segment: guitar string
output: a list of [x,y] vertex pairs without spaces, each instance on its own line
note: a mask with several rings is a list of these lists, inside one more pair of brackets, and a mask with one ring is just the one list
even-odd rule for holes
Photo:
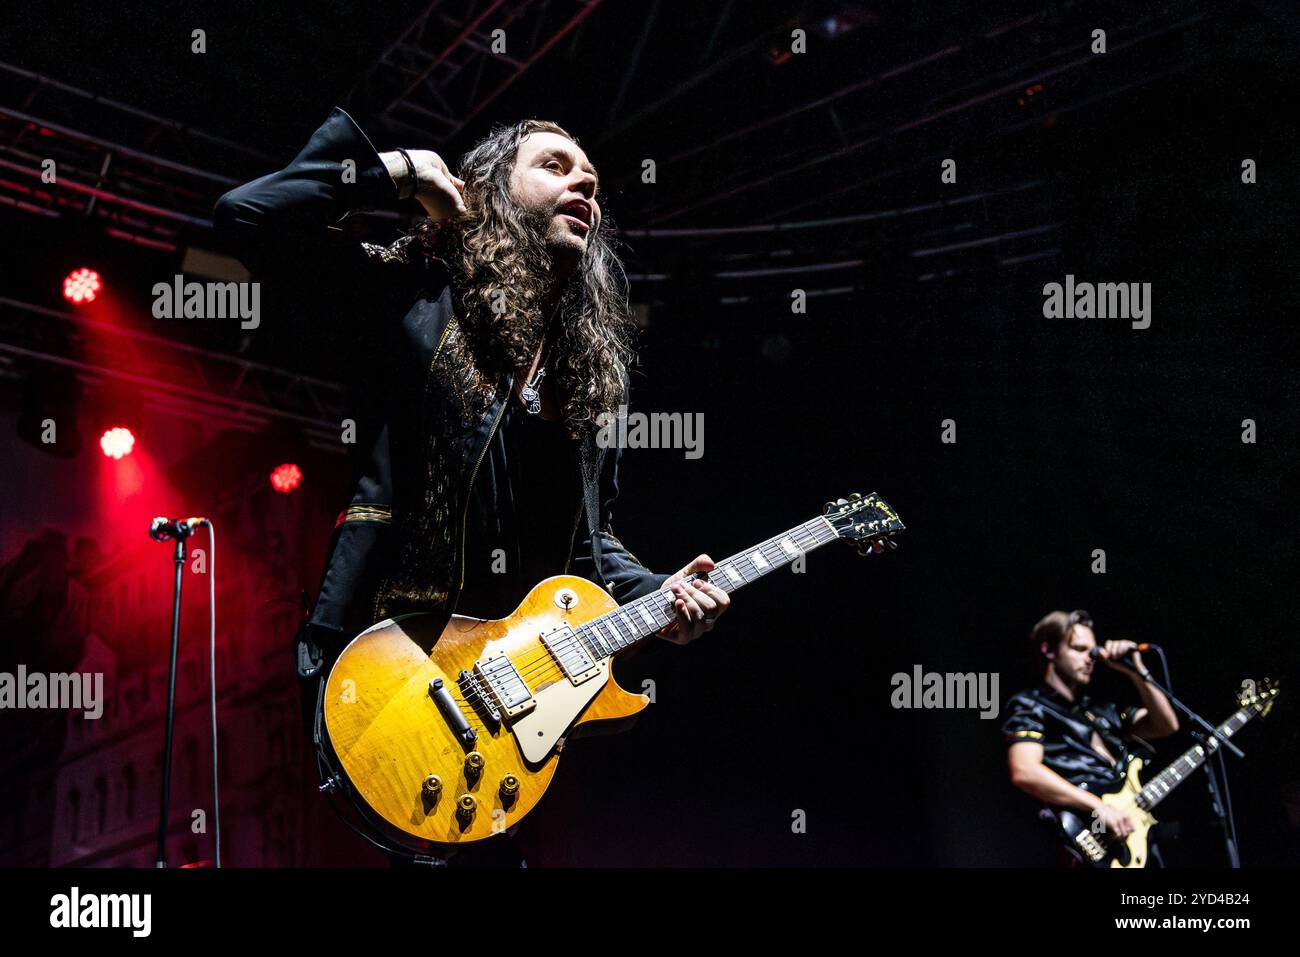
[[[573,635],[554,645],[554,654],[543,645],[540,650],[530,649],[524,654],[510,659],[521,679],[533,681],[564,677],[566,672],[556,658],[561,658],[576,645],[587,651],[579,634],[582,629],[602,621],[620,637],[627,641],[622,629],[612,623],[614,616],[631,611],[639,614],[643,608],[659,630],[677,620],[675,604],[677,599],[667,590],[658,593],[664,604],[658,607],[648,600],[649,596],[593,619],[576,629]],[[747,562],[754,573],[755,580],[764,573],[747,553],[742,553],[740,557],[725,560],[711,571],[717,571],[728,563],[741,568]],[[670,621],[660,622],[655,612],[662,612]],[[769,563],[769,571],[786,564],[783,559],[780,564]],[[633,643],[648,635],[634,635],[630,639]],[[703,576],[693,575],[684,580],[688,582]],[[598,659],[602,660],[609,655],[598,654]],[[633,614],[627,620],[637,622]],[[673,611],[669,614],[670,597]],[[788,554],[782,551],[783,558],[788,558]],[[590,643],[590,636],[582,636]],[[742,584],[747,584],[751,580],[747,578]]]
[[[591,620],[574,629],[574,636],[556,644],[556,649],[561,655],[575,644],[582,645],[577,636],[582,630],[591,627],[598,636],[599,631],[593,627],[604,622],[606,628],[628,644],[620,647],[615,641],[615,653],[647,636],[665,628],[677,621],[676,606],[677,598],[669,591],[658,591],[657,595],[662,601],[661,605],[651,600],[653,596],[646,596]],[[753,574],[750,578],[742,569],[742,582],[732,582],[730,591],[715,579],[708,579],[729,594],[733,591],[759,578],[768,571],[774,571],[794,560],[782,548],[779,561],[769,561],[766,569],[760,568],[747,553],[724,560],[708,573],[722,575],[721,569],[728,565],[740,568],[747,561]],[[548,652],[544,651],[541,655],[526,662],[523,656],[516,660],[527,669],[554,660]],[[643,617],[642,610],[651,617],[654,623],[654,631],[636,635]],[[625,634],[623,628],[613,623],[620,614],[625,615],[628,620],[621,623],[627,628],[627,621],[632,622],[632,636]],[[582,636],[587,638],[587,645],[599,649],[600,645],[593,642],[589,636]],[[687,583],[703,576],[696,574],[682,580]],[[659,612],[669,619],[665,622],[659,621]],[[600,641],[606,644],[610,643],[608,638],[600,635]],[[611,655],[598,654],[600,660]]]
[[[815,519],[799,528],[798,532],[792,530],[785,535],[761,543],[748,551],[732,556],[715,566],[712,572],[721,572],[724,566],[729,565],[741,570],[742,581],[738,583],[733,582],[733,591],[771,571],[777,570],[799,556],[790,556],[780,544],[782,538],[792,538],[800,532],[806,533],[813,539],[812,548],[817,547],[837,538],[837,533],[822,542],[807,526],[819,522]],[[605,622],[607,629],[630,645],[652,633],[636,635],[637,628],[633,624],[630,639],[614,622],[614,616],[621,614],[628,615],[632,612],[649,614],[660,630],[677,620],[676,611],[676,597],[669,591],[661,591],[656,594],[665,603],[657,608],[650,600],[652,596],[646,596],[587,622],[575,629],[572,636],[556,644],[555,649],[561,655],[576,644],[585,651],[591,646],[583,642],[579,636],[581,629],[601,621]],[[565,676],[564,670],[551,651],[543,646],[541,652],[527,662],[524,657],[508,658],[522,676],[537,681],[550,677],[560,678]],[[460,696],[449,692],[470,727],[475,730],[489,733],[486,725],[476,722],[480,712],[470,699],[477,699],[489,704],[482,689]],[[769,548],[773,549],[779,560],[761,568],[752,556],[756,552],[762,554]],[[708,576],[698,573],[683,579],[684,584]],[[670,620],[665,623],[659,623],[655,611],[663,612]],[[753,579],[748,576],[742,567],[746,562],[753,573]],[[811,548],[800,547],[800,554],[806,554]],[[613,655],[598,654],[599,661]],[[626,621],[637,622],[636,618],[628,617]],[[670,614],[664,606],[671,606],[673,610]],[[614,653],[624,649],[616,647]],[[531,649],[525,654],[535,654]],[[602,637],[602,642],[609,641]],[[459,681],[455,686],[459,689]]]
[[[613,624],[614,616],[632,612],[649,614],[659,631],[676,621],[676,597],[669,591],[657,592],[665,605],[658,607],[646,596],[587,622],[575,629],[573,635],[554,645],[555,653],[543,646],[539,652],[532,648],[516,658],[507,657],[521,678],[527,678],[535,682],[565,676],[564,668],[556,659],[576,645],[586,652],[589,645],[584,643],[579,636],[580,630],[603,620],[608,629],[630,645],[654,632],[638,635],[633,625],[631,638],[624,634],[622,629]],[[819,533],[825,531],[817,518],[781,536],[763,542],[746,552],[739,553],[717,564],[710,572],[719,573],[728,565],[740,570],[743,581],[732,584],[734,590],[786,565],[799,556],[790,556],[782,543],[783,538],[793,539],[806,533],[812,540],[811,546],[798,547],[800,555],[840,537],[835,533],[822,541],[808,526],[816,526]],[[482,690],[460,697],[455,697],[464,713],[477,715],[478,710],[470,699],[475,698],[486,702]],[[767,567],[760,567],[752,556],[756,552],[762,554],[770,548],[777,560],[767,562]],[[683,579],[685,583],[708,576],[698,573]],[[660,623],[655,611],[662,612],[669,618],[668,622]],[[746,563],[753,574],[752,578],[743,570]],[[612,655],[597,654],[599,661]],[[628,617],[629,621],[636,623],[636,617]],[[672,612],[665,611],[670,605]],[[616,647],[615,652],[624,649]]]
[[[676,621],[675,605],[676,599],[670,591],[661,590],[656,594],[662,598],[664,605],[656,608],[649,595],[629,603],[585,623],[574,631],[602,622],[619,637],[628,640],[622,629],[610,623],[617,614],[626,613],[634,624],[643,607],[652,617],[658,611],[663,611],[665,606],[672,606],[674,611],[668,615],[670,621],[660,622],[655,617],[656,631]],[[732,591],[755,580],[768,571],[774,571],[794,560],[782,547],[777,553],[777,561],[769,560],[767,569],[762,568],[750,557],[753,552],[769,547],[775,549],[779,546],[780,537],[764,543],[747,552],[729,558],[717,564],[708,574],[721,576],[723,567],[730,565],[738,567],[747,562],[752,573],[752,577],[742,572],[742,580],[738,583],[732,581]],[[696,573],[683,580],[687,583],[706,576]],[[730,594],[728,590],[715,579],[707,579]],[[633,635],[630,641],[635,642],[646,635]],[[814,539],[813,547],[827,543]],[[801,554],[806,554],[811,548],[800,549]]]
[[[512,658],[507,656],[521,678],[536,682],[550,678],[559,678],[567,676],[553,653],[544,646],[539,649],[529,649],[523,654]],[[573,635],[554,645],[557,655],[561,657],[575,646],[586,648],[577,634],[580,630],[606,617],[599,616],[573,630]],[[620,608],[625,610],[651,597],[647,596]],[[610,625],[625,640],[622,630]],[[471,695],[459,699],[469,704]],[[618,614],[619,609],[606,613],[610,616]],[[633,642],[648,635],[641,635],[633,638]],[[473,695],[483,700],[481,691]],[[599,655],[598,660],[613,656]],[[664,597],[672,593],[660,592]],[[653,618],[657,625],[659,619]],[[691,576],[688,581],[698,576]],[[653,611],[646,610],[653,616]],[[676,620],[675,613],[671,620]],[[666,627],[666,623],[658,626]]]
[[[1148,795],[1155,800],[1147,804],[1138,804],[1145,810],[1151,810],[1208,760],[1208,755],[1218,749],[1218,742],[1211,739],[1212,744],[1205,746],[1206,752],[1198,755],[1196,763],[1190,765],[1184,774],[1173,774],[1174,780],[1172,784],[1166,784],[1163,791],[1155,790],[1156,786],[1175,770],[1182,763],[1189,762],[1188,756],[1191,752],[1186,752],[1152,779],[1136,795],[1139,800]],[[1250,720],[1251,714],[1242,714],[1245,709],[1241,709],[1216,729],[1226,737],[1230,737]],[[1239,719],[1241,723],[1234,727],[1230,726]]]
[[[576,645],[584,647],[578,635],[581,630],[602,621],[620,638],[630,643],[625,648],[654,632],[636,635],[638,618],[642,610],[653,618],[656,632],[676,621],[676,598],[668,591],[661,591],[656,594],[663,600],[663,606],[658,606],[646,596],[596,618],[574,629],[574,636],[559,642],[554,646],[559,657]],[[768,547],[779,548],[779,538],[757,546],[748,553],[741,553],[718,564],[710,573],[720,573],[724,566],[730,565],[741,569],[742,581],[738,583],[733,582],[733,591],[771,571],[777,570],[795,559],[781,547],[776,560],[769,561],[766,569],[759,567],[750,554]],[[548,677],[562,677],[565,673],[563,668],[543,645],[542,651],[534,656],[534,648],[516,658],[510,658],[523,679],[541,680]],[[623,629],[611,623],[618,614],[625,614],[633,624],[631,637],[624,634]],[[670,619],[666,622],[660,622],[655,612],[661,612]],[[746,562],[754,575],[750,578],[743,569]],[[689,582],[705,576],[695,574],[683,580]],[[601,661],[610,655],[597,654]],[[810,549],[800,549],[803,555]],[[668,606],[674,609],[671,613],[667,611]],[[588,646],[592,642],[588,636]]]
[[[516,666],[516,671],[522,681],[534,684],[550,679],[560,679],[567,676],[564,669],[549,650],[542,646],[541,651],[531,650],[527,653],[535,655],[530,661],[524,662],[523,655],[509,660]],[[458,698],[458,705],[463,704],[460,710],[467,714],[478,715],[478,709],[471,699],[477,699],[487,705],[489,701],[482,690]],[[562,658],[563,653],[561,646],[570,650],[575,644],[582,646],[575,632],[575,636],[555,645]],[[613,655],[598,655],[597,659],[602,660]],[[632,642],[648,636],[648,634],[635,637]],[[676,620],[675,613],[672,620]]]

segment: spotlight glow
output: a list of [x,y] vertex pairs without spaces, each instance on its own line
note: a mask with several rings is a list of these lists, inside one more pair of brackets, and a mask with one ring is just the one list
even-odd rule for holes
[[275,468],[269,477],[274,490],[287,494],[300,486],[303,475],[297,464],[287,463]]
[[124,427],[113,427],[104,432],[100,440],[100,446],[105,456],[118,460],[134,451],[135,439],[131,431]]
[[71,272],[65,279],[63,285],[64,298],[77,305],[92,302],[102,288],[102,284],[99,274],[95,271],[84,266]]

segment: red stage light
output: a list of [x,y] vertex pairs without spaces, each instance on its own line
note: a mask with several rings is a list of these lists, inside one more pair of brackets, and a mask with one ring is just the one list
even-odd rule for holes
[[101,437],[100,442],[101,449],[105,455],[114,459],[120,459],[132,452],[135,442],[134,436],[129,429],[122,427],[114,427],[105,431]]
[[91,269],[83,267],[73,271],[65,278],[63,286],[63,293],[66,299],[77,305],[93,301],[102,287],[102,283],[99,274]]
[[303,475],[297,464],[287,463],[274,468],[270,476],[271,484],[275,490],[287,494],[300,486]]

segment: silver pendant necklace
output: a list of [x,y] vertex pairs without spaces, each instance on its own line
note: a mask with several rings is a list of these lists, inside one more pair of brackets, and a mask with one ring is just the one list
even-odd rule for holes
[[545,363],[549,356],[549,343],[545,342],[540,351],[538,371],[533,379],[526,383],[520,394],[521,399],[525,403],[526,411],[531,415],[536,415],[541,412],[542,406],[540,392],[540,384],[546,373]]
[[546,372],[545,367],[540,367],[535,378],[522,389],[521,398],[526,405],[526,412],[535,415],[540,413],[542,408],[539,387],[540,383]]

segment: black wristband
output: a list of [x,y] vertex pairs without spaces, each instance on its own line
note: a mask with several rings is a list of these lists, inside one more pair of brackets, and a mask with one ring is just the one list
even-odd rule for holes
[[402,158],[406,165],[409,177],[409,184],[408,188],[400,198],[405,199],[412,197],[418,192],[418,180],[415,166],[406,149],[398,147],[396,151]]

